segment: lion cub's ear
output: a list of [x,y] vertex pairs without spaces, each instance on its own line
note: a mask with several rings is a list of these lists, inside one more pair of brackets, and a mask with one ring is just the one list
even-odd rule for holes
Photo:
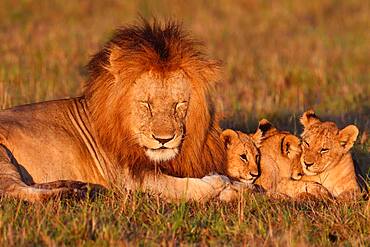
[[227,129],[222,132],[220,137],[224,144],[226,148],[229,148],[235,141],[238,137],[238,133],[237,135],[236,131],[229,129]]
[[252,140],[256,147],[259,148],[261,147],[261,144],[263,139],[263,135],[261,131],[257,130],[256,133],[247,135],[252,139]]
[[339,131],[339,140],[342,146],[344,147],[345,151],[346,152],[347,152],[351,149],[355,142],[359,133],[359,132],[358,128],[354,125],[349,125],[343,129]]
[[296,136],[292,135],[288,135],[283,138],[282,138],[280,147],[283,155],[289,157],[287,158],[293,159],[298,156],[301,152],[300,145],[300,141]]
[[262,140],[262,138],[275,131],[277,131],[277,130],[268,120],[264,119],[263,119],[259,121],[259,123],[258,127],[256,131],[253,135],[253,139],[258,140]]
[[303,113],[302,117],[300,119],[301,124],[306,128],[315,123],[321,122],[320,121],[320,120],[317,116],[313,110],[307,110],[307,111]]

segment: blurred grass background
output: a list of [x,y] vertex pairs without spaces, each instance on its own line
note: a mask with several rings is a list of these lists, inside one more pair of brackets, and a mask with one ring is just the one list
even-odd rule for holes
[[[172,19],[182,21],[185,28],[195,37],[204,41],[208,53],[224,62],[224,80],[218,87],[225,117],[221,126],[235,128],[250,132],[254,130],[260,117],[267,118],[280,128],[290,130],[297,134],[302,130],[297,120],[304,110],[312,107],[324,119],[337,121],[339,128],[354,122],[361,130],[353,154],[364,174],[370,174],[370,143],[368,139],[370,108],[370,1],[352,0],[321,0],[303,1],[283,0],[279,1],[255,0],[198,0],[156,0],[122,1],[104,0],[78,1],[44,0],[1,0],[0,5],[0,108],[6,108],[15,105],[80,95],[86,75],[85,66],[91,56],[110,38],[115,27],[137,21],[139,14],[147,18],[154,16],[161,20]],[[310,236],[320,235],[323,242],[307,239],[302,242],[325,244],[328,239],[316,232],[305,232]],[[283,210],[286,219],[292,220],[295,216]],[[257,232],[255,236],[266,237],[269,233]],[[4,229],[3,234],[9,234],[9,230]],[[266,219],[270,223],[276,219]],[[354,235],[346,239],[355,239]],[[261,226],[259,221],[254,226]]]

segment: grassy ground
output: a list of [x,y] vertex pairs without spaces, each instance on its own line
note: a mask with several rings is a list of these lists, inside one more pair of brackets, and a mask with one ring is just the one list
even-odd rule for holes
[[[18,104],[79,95],[85,78],[84,66],[92,55],[110,36],[114,27],[136,20],[138,13],[146,17],[155,16],[182,20],[185,27],[206,44],[207,51],[224,62],[225,79],[219,87],[225,118],[222,127],[230,127],[253,132],[259,118],[266,117],[280,128],[300,133],[299,116],[306,108],[313,108],[325,119],[335,120],[340,127],[354,122],[360,129],[360,137],[355,146],[353,154],[364,174],[369,174],[370,160],[369,156],[370,144],[366,137],[369,130],[370,102],[370,60],[369,3],[361,0],[325,1],[229,1],[225,0],[209,1],[167,1],[163,0],[119,1],[54,1],[2,0],[0,4],[0,107],[4,108]],[[370,225],[365,202],[357,202],[352,204],[272,202],[261,196],[246,195],[234,204],[209,203],[204,205],[194,204],[166,204],[146,195],[127,195],[107,195],[92,202],[52,201],[44,205],[33,205],[8,199],[0,199],[0,245],[65,244],[78,245],[142,243],[178,244],[183,243],[211,244],[288,245],[370,245]]]

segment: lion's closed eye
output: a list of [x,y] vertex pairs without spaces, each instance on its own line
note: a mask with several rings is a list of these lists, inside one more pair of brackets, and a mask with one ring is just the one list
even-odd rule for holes
[[178,111],[185,108],[187,104],[187,101],[184,101],[176,103],[175,107],[175,111]]

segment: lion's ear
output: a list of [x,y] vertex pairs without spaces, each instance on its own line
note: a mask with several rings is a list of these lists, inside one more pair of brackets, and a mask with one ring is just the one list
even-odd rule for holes
[[288,135],[283,138],[282,137],[280,148],[281,146],[281,151],[283,155],[288,157],[291,159],[293,159],[299,155],[301,151],[300,146],[300,142],[298,138],[296,136],[292,135]]
[[226,148],[229,148],[232,143],[238,138],[238,133],[237,135],[236,131],[229,129],[227,129],[222,132],[220,137],[224,144]]
[[359,132],[358,128],[354,125],[349,125],[343,129],[339,131],[339,139],[342,146],[344,147],[345,151],[346,152],[347,152],[351,149],[355,142],[359,133]]
[[307,110],[307,111],[303,113],[302,117],[300,119],[301,124],[306,128],[315,123],[321,122],[320,121],[320,120],[317,116],[313,110]]
[[120,62],[121,60],[122,62],[122,52],[120,48],[116,46],[112,46],[114,47],[110,48],[109,62],[109,66],[108,68],[111,73],[116,77],[120,74],[120,68],[122,68],[123,67]]
[[263,119],[259,121],[259,124],[257,129],[254,135],[253,136],[254,139],[258,139],[257,138],[261,139],[266,136],[270,133],[275,131],[277,130],[268,120],[264,119]]

